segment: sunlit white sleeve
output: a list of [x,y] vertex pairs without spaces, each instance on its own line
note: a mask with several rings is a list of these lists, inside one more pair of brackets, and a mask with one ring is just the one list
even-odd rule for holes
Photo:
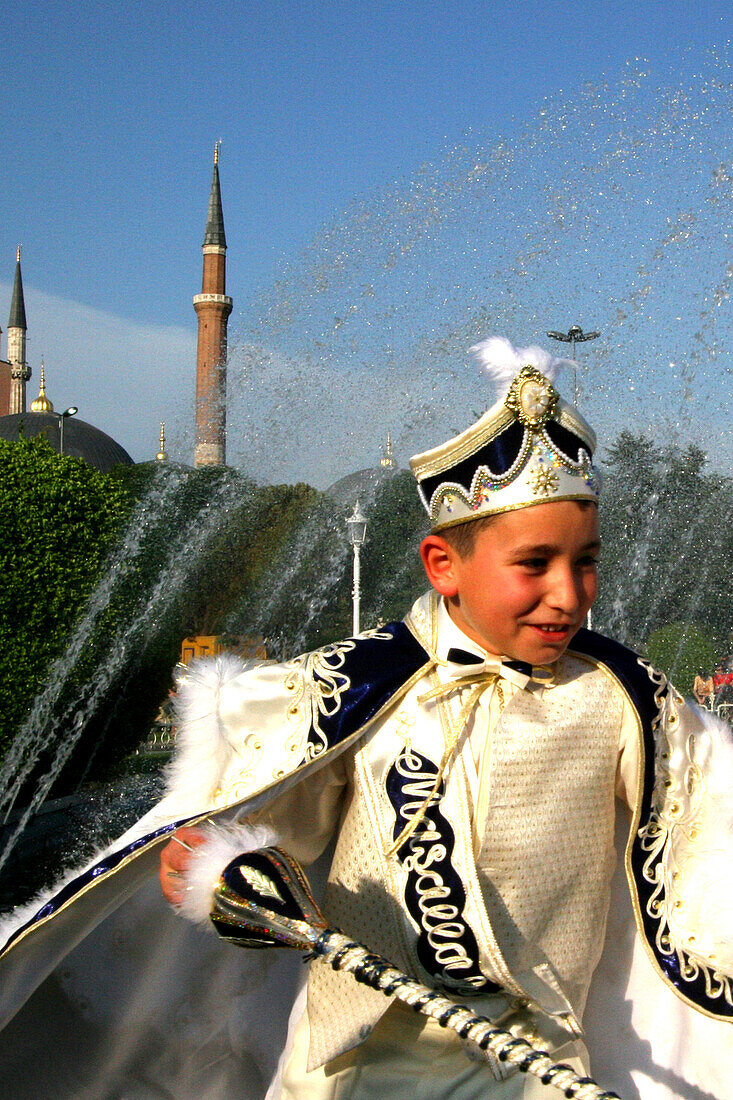
[[250,824],[268,827],[277,839],[277,843],[306,866],[314,862],[327,846],[334,833],[341,815],[342,799],[348,783],[348,765],[352,757],[351,753],[346,753],[289,789],[264,808],[246,818]]

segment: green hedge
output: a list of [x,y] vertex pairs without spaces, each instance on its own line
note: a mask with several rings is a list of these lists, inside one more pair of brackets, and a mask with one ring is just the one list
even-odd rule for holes
[[718,658],[718,646],[705,629],[695,622],[684,623],[676,622],[656,629],[649,637],[647,648],[649,658],[654,666],[664,671],[682,694],[692,697],[694,677],[700,672],[707,677],[713,670]]
[[2,564],[2,584],[0,588],[0,754],[5,752],[38,691],[46,684],[50,664],[64,649],[70,630],[83,612],[111,547],[128,515],[128,503],[119,483],[79,460],[59,456],[42,437],[12,443],[0,441],[0,560]]

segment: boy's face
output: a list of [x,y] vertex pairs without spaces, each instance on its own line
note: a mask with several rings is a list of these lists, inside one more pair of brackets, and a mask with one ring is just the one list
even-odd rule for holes
[[[423,557],[431,583],[444,595],[450,616],[465,633],[489,652],[536,664],[552,663],[564,652],[590,608],[597,594],[598,515],[596,506],[569,501],[540,504],[500,515],[478,534],[473,554],[463,558],[439,536],[428,536],[423,545]],[[437,552],[433,555],[434,577],[429,563],[430,551],[424,548],[431,543],[444,545],[444,558]]]

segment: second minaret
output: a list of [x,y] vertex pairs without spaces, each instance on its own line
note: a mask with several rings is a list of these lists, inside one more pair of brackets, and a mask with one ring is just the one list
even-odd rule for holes
[[221,198],[218,164],[219,142],[215,145],[213,173],[203,247],[203,269],[202,292],[194,296],[193,305],[198,317],[197,379],[196,390],[196,439],[194,459],[196,466],[224,465],[226,456],[226,389],[227,321],[233,305],[232,298],[226,295],[226,243]]
[[9,413],[26,413],[26,385],[32,374],[26,360],[26,333],[27,329],[21,268],[21,249],[19,244],[17,251],[15,275],[8,328],[7,345],[7,354],[11,369],[10,400]]

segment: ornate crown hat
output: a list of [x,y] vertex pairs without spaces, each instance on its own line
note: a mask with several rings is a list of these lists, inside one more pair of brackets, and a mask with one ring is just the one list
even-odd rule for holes
[[559,367],[575,365],[568,360],[556,359],[539,347],[516,348],[504,337],[493,337],[470,348],[499,389],[500,399],[469,428],[441,445],[411,458],[410,466],[418,482],[419,492],[435,532],[478,518],[557,500],[598,500],[600,479],[591,461],[596,443],[595,433],[572,405],[562,399],[553,384]]

